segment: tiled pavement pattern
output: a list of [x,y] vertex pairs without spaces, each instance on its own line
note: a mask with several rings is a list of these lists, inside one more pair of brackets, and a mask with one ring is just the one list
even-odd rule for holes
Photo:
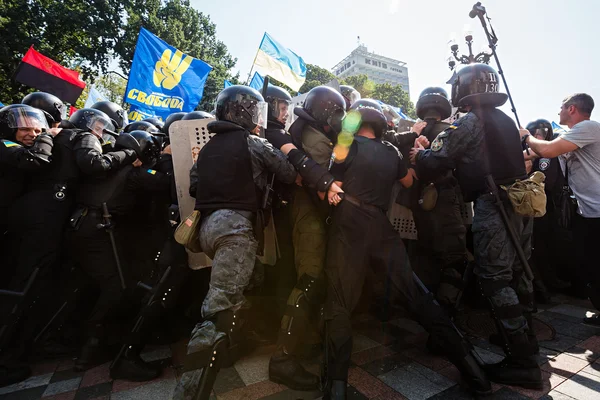
[[[473,398],[461,386],[458,371],[445,359],[428,354],[425,349],[426,334],[417,324],[405,319],[398,319],[384,324],[367,315],[359,315],[355,320],[355,333],[353,364],[349,373],[349,400],[437,399],[461,400]],[[540,399],[545,400],[600,400],[600,335],[600,329],[581,325],[581,318],[593,310],[589,302],[557,295],[558,304],[546,306],[535,317],[550,323],[557,332],[555,340],[543,342],[539,361],[544,377],[544,390],[536,391],[498,385],[493,386],[494,394],[487,398],[502,400]],[[169,399],[175,385],[185,348],[183,341],[170,347],[156,348],[145,353],[144,358],[167,366],[161,377],[151,382],[137,383],[110,380],[107,363],[84,373],[72,372],[72,360],[59,361],[36,365],[33,377],[16,385],[0,388],[0,400],[8,399],[85,400]],[[253,400],[258,399],[281,400],[320,399],[321,393],[297,392],[268,381],[268,359],[274,347],[263,347],[237,362],[235,366],[221,371],[215,386],[213,398],[219,400]],[[502,358],[500,349],[480,339],[472,339],[478,352],[486,362],[495,362]],[[306,363],[314,373],[320,368],[317,363]]]

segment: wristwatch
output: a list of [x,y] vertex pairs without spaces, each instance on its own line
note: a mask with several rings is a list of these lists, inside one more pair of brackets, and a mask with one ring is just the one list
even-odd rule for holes
[[525,134],[521,139],[522,143],[526,144],[527,142],[527,138],[531,136],[531,134]]

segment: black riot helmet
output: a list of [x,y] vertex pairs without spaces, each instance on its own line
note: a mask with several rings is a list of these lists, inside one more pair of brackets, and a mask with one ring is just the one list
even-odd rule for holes
[[220,92],[216,100],[216,119],[220,121],[228,121],[238,125],[249,131],[253,131],[258,126],[266,128],[267,121],[268,107],[262,95],[254,89],[246,86],[238,85],[233,85]]
[[425,120],[428,114],[432,112],[439,114],[441,120],[449,118],[452,112],[452,106],[449,101],[447,91],[440,87],[428,87],[422,91],[416,104],[416,111],[417,115],[420,119]]
[[340,85],[340,91],[346,103],[346,110],[349,110],[351,107],[356,101],[361,99],[361,95],[356,89],[351,86],[347,85]]
[[365,99],[360,99],[356,101],[350,106],[349,110],[355,110],[359,108],[360,107],[369,107],[374,108],[383,113],[383,108],[381,104],[376,100],[367,98],[363,98]]
[[186,114],[181,118],[179,119],[184,120],[196,120],[201,119],[214,118],[213,115],[207,112],[203,111],[194,111]]
[[497,107],[503,105],[508,99],[507,95],[499,92],[499,76],[495,69],[489,65],[476,63],[465,66],[459,70],[452,84],[452,104],[456,107],[463,108],[461,107],[469,106],[477,108],[482,107]]
[[47,122],[50,127],[55,123],[60,123],[65,112],[65,105],[59,98],[49,93],[43,92],[35,92],[29,94],[23,98],[22,103],[43,111],[46,116]]
[[164,121],[156,117],[152,117],[142,120],[148,122],[154,125],[158,130],[162,130],[162,129],[164,126]]
[[114,127],[114,129],[118,131],[126,127],[129,123],[127,113],[122,107],[115,103],[108,101],[101,101],[94,103],[91,107],[92,109],[96,109],[101,111],[108,115]]
[[145,131],[139,130],[135,130],[128,133],[124,132],[117,137],[115,145],[115,150],[128,149],[134,150],[140,161],[145,165],[154,165],[159,157],[160,149],[156,139],[153,135]]
[[136,121],[129,124],[125,127],[123,131],[127,133],[131,133],[132,131],[139,130],[145,131],[149,133],[159,132],[159,129],[154,125],[149,122],[145,121]]
[[380,104],[376,101],[371,99],[361,99],[353,103],[348,114],[350,119],[350,114],[357,111],[360,115],[360,126],[367,124],[372,128],[376,137],[380,138],[387,129],[387,119]]
[[169,129],[172,123],[176,121],[182,120],[183,118],[186,114],[185,112],[179,112],[171,114],[166,118],[162,131],[162,132],[169,136]]
[[44,112],[36,108],[22,104],[14,104],[0,108],[0,138],[14,140],[16,132],[20,128],[38,128],[43,130],[48,129],[48,126],[46,116]]
[[99,138],[101,138],[105,133],[110,132],[114,129],[113,125],[108,115],[99,110],[91,108],[83,108],[85,109],[80,109],[73,113],[69,119],[69,121],[75,128],[90,132]]
[[526,128],[530,133],[532,135],[536,136],[540,136],[544,140],[549,141],[553,140],[553,131],[552,124],[548,120],[542,119],[538,119],[527,124]]
[[268,105],[268,120],[282,124],[286,123],[289,113],[289,107],[292,103],[292,99],[289,93],[284,89],[270,84],[267,88],[265,99]]
[[329,126],[336,134],[342,131],[342,121],[345,117],[346,103],[342,95],[333,88],[325,86],[317,86],[309,91],[304,103],[303,108],[321,127]]

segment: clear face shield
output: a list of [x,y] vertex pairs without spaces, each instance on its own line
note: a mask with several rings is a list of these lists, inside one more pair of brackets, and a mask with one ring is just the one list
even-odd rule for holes
[[92,133],[100,139],[108,130],[109,134],[113,128],[112,124],[110,120],[99,115],[91,114],[86,117],[86,126],[90,131]]
[[351,105],[355,103],[357,101],[361,99],[361,94],[356,90],[352,90],[349,96],[350,98],[350,103]]
[[268,112],[268,103],[264,101],[256,103],[253,108],[252,117],[252,122],[258,126],[263,130],[267,128]]
[[533,135],[538,139],[543,140],[550,140],[548,128],[538,128],[534,131]]
[[19,107],[9,110],[8,116],[7,116],[9,128],[16,129],[40,129],[43,131],[49,129],[45,115],[41,110],[31,108]]
[[289,117],[289,108],[291,104],[291,102],[286,100],[277,100],[275,103],[276,108],[275,111],[275,115],[272,116],[280,122],[281,123],[285,125]]

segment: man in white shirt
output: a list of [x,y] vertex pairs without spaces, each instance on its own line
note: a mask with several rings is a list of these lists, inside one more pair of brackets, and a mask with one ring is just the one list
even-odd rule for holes
[[[563,101],[559,115],[561,125],[566,125],[571,129],[550,142],[537,139],[530,135],[527,130],[521,130],[521,137],[539,157],[552,158],[565,153],[570,153],[567,160],[568,174],[568,182],[578,202],[578,210],[573,222],[573,232],[576,249],[576,256],[579,268],[578,273],[584,273],[588,284],[590,299],[596,308],[600,310],[600,267],[595,249],[600,241],[600,123],[590,119],[594,104],[592,97],[581,92],[568,97]],[[586,323],[600,327],[600,313],[583,320]]]

